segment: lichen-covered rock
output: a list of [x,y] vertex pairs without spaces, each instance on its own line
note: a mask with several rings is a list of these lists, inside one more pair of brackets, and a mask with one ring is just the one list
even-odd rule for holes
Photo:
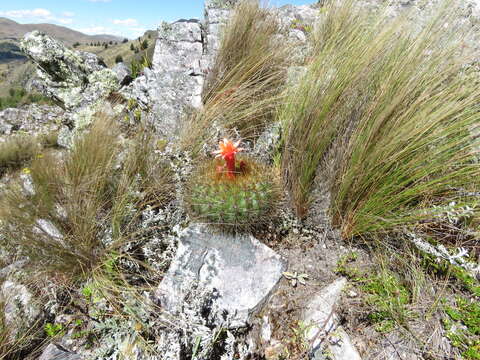
[[86,82],[87,78],[90,73],[104,69],[105,65],[94,54],[82,53],[71,50],[56,40],[36,30],[26,34],[20,44],[22,51],[39,66],[42,71],[42,75],[52,82],[65,86],[83,86]]
[[153,69],[144,68],[143,75],[133,81],[130,86],[122,90],[123,95],[130,99],[134,99],[143,111],[147,121],[153,124],[158,132],[167,138],[174,136],[180,126],[187,110],[202,107],[201,95],[204,78],[201,67],[201,62],[203,54],[202,29],[199,20],[181,20],[170,24],[164,23],[158,29],[158,37],[152,62]]
[[156,294],[164,308],[173,314],[181,312],[189,286],[193,283],[197,283],[200,288],[214,291],[218,294],[214,302],[222,311],[221,313],[231,315],[229,328],[243,327],[248,324],[251,316],[260,309],[280,279],[285,268],[285,264],[278,254],[251,236],[230,235],[213,233],[206,227],[199,225],[192,225],[180,234],[177,254],[167,274],[158,288]]
[[19,338],[32,329],[41,320],[42,312],[32,293],[30,291],[26,286],[11,279],[7,279],[0,288],[0,301],[4,304],[3,313],[6,326],[8,330],[8,335],[13,339]]
[[56,40],[38,31],[34,31],[25,35],[21,43],[21,48],[30,59],[38,65],[38,74],[40,82],[39,88],[49,97],[61,104],[67,111],[67,118],[65,123],[74,128],[83,128],[89,124],[96,108],[100,106],[110,94],[120,88],[120,83],[116,73],[109,69],[105,65],[96,55],[88,53],[71,50]]
[[19,131],[24,132],[37,132],[41,130],[50,129],[54,128],[65,119],[65,111],[59,107],[43,105],[32,104],[30,105],[26,105],[19,108],[8,108],[0,112],[0,135],[11,135],[11,134]]

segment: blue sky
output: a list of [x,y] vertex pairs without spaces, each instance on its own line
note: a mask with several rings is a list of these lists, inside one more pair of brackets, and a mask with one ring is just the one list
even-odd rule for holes
[[[203,18],[203,0],[20,0],[14,1],[0,0],[0,16],[9,18],[20,23],[51,23],[69,27],[90,34],[96,34],[105,33],[132,38],[139,36],[147,29],[155,29],[161,21],[174,21],[181,18]],[[302,5],[315,2],[315,0],[270,0],[269,4],[278,6],[286,4]]]

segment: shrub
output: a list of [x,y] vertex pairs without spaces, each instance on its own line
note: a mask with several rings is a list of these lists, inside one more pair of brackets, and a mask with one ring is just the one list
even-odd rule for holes
[[123,57],[121,55],[117,55],[115,59],[115,63],[117,63],[115,64],[123,62]]
[[477,102],[479,91],[474,84],[472,70],[464,65],[466,60],[462,54],[461,39],[453,28],[444,28],[452,11],[445,7],[439,10],[426,27],[417,34],[403,18],[389,23],[384,13],[373,16],[347,2],[342,5],[332,1],[326,8],[325,20],[316,35],[315,56],[305,76],[290,94],[279,114],[285,128],[284,140],[283,171],[293,204],[299,215],[305,215],[309,204],[309,196],[318,166],[325,160],[324,172],[331,163],[330,174],[333,196],[331,208],[335,224],[340,226],[345,237],[414,223],[432,217],[432,205],[446,204],[454,199],[475,207],[475,202],[460,194],[476,189],[479,172],[476,162],[478,154],[478,139],[474,138],[479,116]]
[[148,49],[149,44],[148,39],[147,41],[146,39],[142,41],[140,46],[141,50],[145,50]]
[[46,271],[57,271],[79,277],[84,272],[90,270],[102,257],[107,248],[102,241],[110,232],[112,246],[116,246],[125,239],[136,222],[143,206],[150,203],[153,207],[160,206],[170,191],[168,169],[152,156],[153,142],[144,134],[138,135],[126,151],[126,158],[119,170],[117,156],[122,150],[114,121],[101,117],[86,134],[75,141],[73,149],[63,157],[48,152],[41,158],[34,160],[30,168],[33,193],[24,191],[20,184],[15,184],[6,190],[0,205],[0,224],[5,235],[6,247],[29,257],[34,265]]

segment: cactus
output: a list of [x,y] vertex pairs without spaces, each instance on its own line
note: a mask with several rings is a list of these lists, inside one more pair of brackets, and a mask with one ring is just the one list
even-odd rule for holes
[[193,218],[203,222],[221,226],[225,228],[237,230],[248,230],[267,221],[273,214],[277,207],[280,193],[276,176],[272,176],[272,171],[266,167],[257,163],[253,159],[243,158],[235,163],[233,170],[231,164],[223,167],[220,160],[208,161],[191,177],[187,187],[187,194],[185,198],[188,211]]

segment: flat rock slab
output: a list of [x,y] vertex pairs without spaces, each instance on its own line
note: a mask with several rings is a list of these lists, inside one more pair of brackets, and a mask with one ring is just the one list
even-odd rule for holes
[[216,290],[218,296],[215,300],[216,306],[229,316],[229,328],[245,327],[249,322],[249,317],[261,308],[281,278],[286,265],[279,255],[252,236],[244,236],[213,233],[207,227],[200,225],[192,225],[180,233],[177,254],[168,272],[159,286],[156,295],[164,309],[173,314],[179,313],[183,307],[183,303],[191,285],[195,283],[202,288],[210,290]]
[[82,359],[84,358],[77,354],[68,351],[59,345],[55,344],[49,344],[45,349],[42,354],[39,358],[38,360],[84,360]]
[[[323,360],[323,347],[327,347],[331,358],[334,360],[361,360],[360,356],[345,330],[338,324],[337,317],[335,313],[335,306],[347,282],[346,278],[340,278],[321,290],[319,294],[309,302],[305,309],[303,318],[305,323],[309,325],[309,329],[306,335],[308,340],[312,343],[311,351],[314,360]],[[326,337],[330,340],[326,345],[322,344]]]

